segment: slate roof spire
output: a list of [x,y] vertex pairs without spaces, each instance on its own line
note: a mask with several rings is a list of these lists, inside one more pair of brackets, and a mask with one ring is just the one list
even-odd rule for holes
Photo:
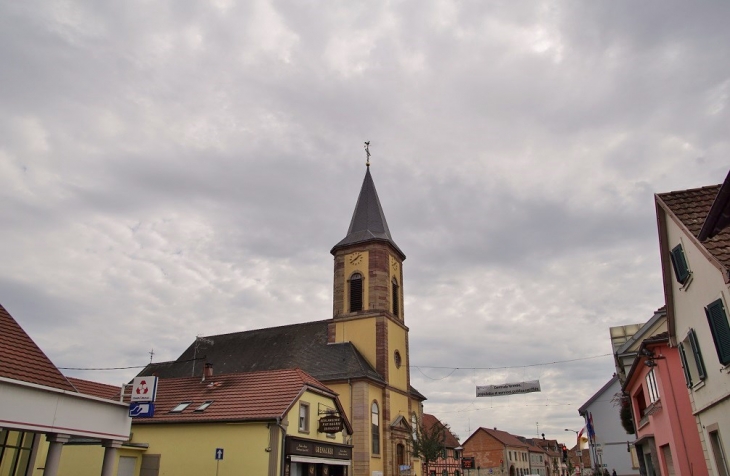
[[369,154],[366,172],[355,208],[346,237],[339,242],[331,249],[332,255],[339,249],[346,246],[374,241],[383,241],[389,243],[400,256],[401,260],[405,259],[405,255],[395,243],[392,238],[377,193],[370,171]]

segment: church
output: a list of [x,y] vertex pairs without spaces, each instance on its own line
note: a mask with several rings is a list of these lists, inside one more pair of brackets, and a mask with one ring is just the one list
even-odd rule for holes
[[[197,338],[175,361],[149,364],[139,376],[155,375],[163,379],[203,375],[206,366],[221,374],[300,368],[338,394],[352,431],[348,442],[352,448],[352,465],[346,474],[358,476],[393,476],[420,474],[420,460],[411,454],[411,436],[422,416],[422,402],[427,399],[410,385],[408,328],[404,322],[403,267],[405,255],[393,240],[368,165],[347,235],[330,250],[334,258],[333,316],[325,320]],[[328,468],[313,461],[303,465],[287,458],[284,473],[291,476],[328,474]],[[305,437],[297,434],[297,425],[291,423],[286,436]]]

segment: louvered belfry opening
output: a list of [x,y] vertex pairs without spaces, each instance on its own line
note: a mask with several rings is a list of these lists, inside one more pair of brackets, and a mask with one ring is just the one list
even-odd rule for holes
[[392,307],[392,311],[395,316],[399,316],[399,287],[397,282],[394,278],[392,281],[392,301],[393,305]]
[[351,276],[350,281],[350,294],[349,298],[350,304],[350,312],[355,312],[363,310],[363,294],[362,275],[356,273]]

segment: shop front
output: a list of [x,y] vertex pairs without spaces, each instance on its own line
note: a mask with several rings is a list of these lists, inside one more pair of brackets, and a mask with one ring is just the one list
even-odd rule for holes
[[349,476],[352,456],[352,446],[286,436],[285,471],[285,476]]

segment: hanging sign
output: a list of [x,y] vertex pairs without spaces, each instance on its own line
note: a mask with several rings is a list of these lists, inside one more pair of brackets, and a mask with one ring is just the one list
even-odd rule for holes
[[535,380],[531,381],[513,383],[509,383],[497,385],[477,386],[476,389],[476,397],[490,397],[537,392],[541,392],[539,380]]
[[331,416],[326,416],[319,419],[319,427],[318,431],[331,434],[341,432],[343,428],[343,421],[340,416],[330,415]]

